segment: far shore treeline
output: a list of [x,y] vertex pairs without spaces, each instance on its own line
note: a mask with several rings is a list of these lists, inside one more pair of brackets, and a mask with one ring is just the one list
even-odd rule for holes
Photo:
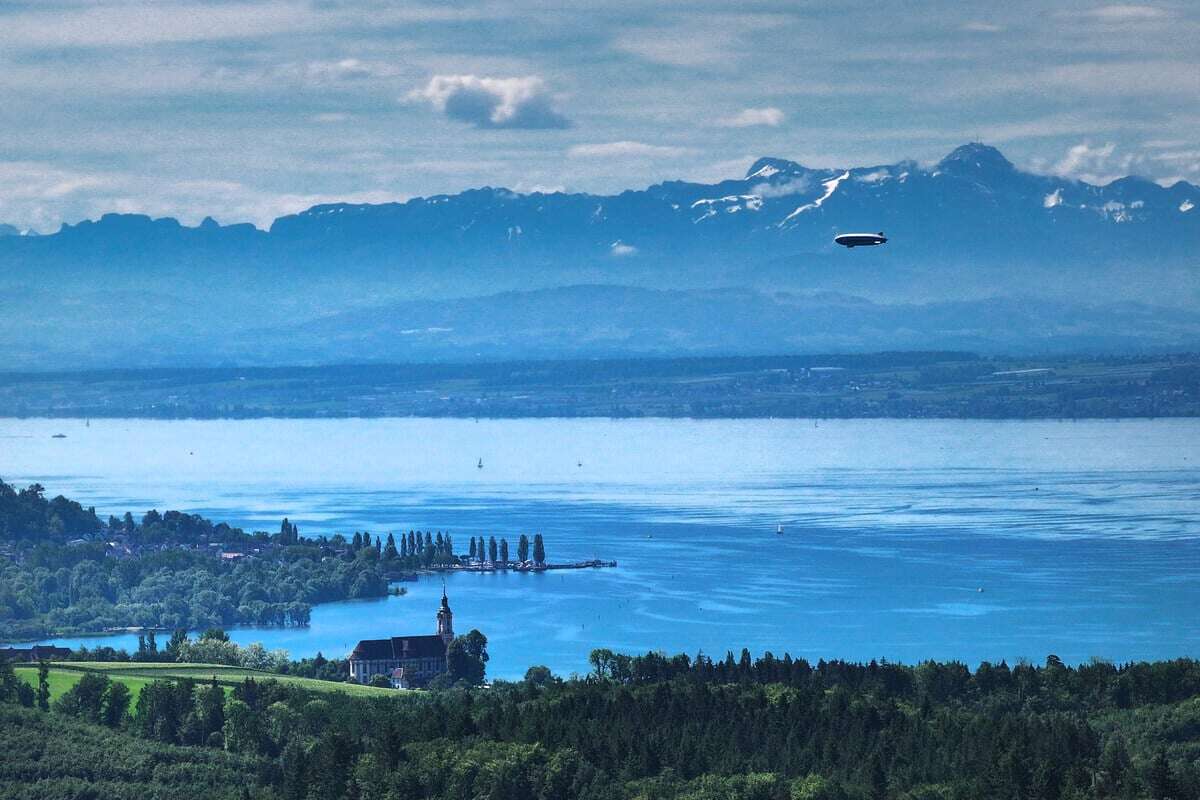
[[[0,642],[41,639],[53,636],[128,628],[197,631],[240,624],[306,626],[315,604],[344,600],[387,596],[389,581],[415,572],[473,562],[475,567],[504,568],[518,565],[509,559],[507,541],[471,537],[470,552],[457,553],[449,533],[412,531],[384,536],[356,531],[352,537],[303,538],[295,524],[284,518],[277,533],[249,532],[190,513],[151,510],[138,519],[130,513],[102,521],[93,510],[61,496],[49,498],[38,483],[20,490],[0,480]],[[543,541],[539,533],[531,539],[522,534],[516,548],[519,561],[539,564],[546,559]]]

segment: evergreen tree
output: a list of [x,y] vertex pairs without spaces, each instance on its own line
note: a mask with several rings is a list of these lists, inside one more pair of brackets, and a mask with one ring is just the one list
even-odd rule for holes
[[352,549],[356,552],[360,550],[363,545],[363,541],[362,536],[357,530],[354,534],[352,541]]
[[432,537],[430,533],[427,530],[424,535],[424,543],[426,548],[432,548],[433,544]]
[[530,549],[528,536],[522,533],[519,538],[518,544],[517,555],[518,561],[523,563],[529,560],[529,549]]
[[408,551],[410,555],[415,557],[419,550],[415,537],[414,531],[410,530],[408,534]]
[[1153,800],[1177,800],[1178,796],[1172,772],[1164,749],[1159,749],[1151,762],[1147,779],[1150,796]]
[[546,557],[542,535],[539,533],[535,535],[533,545],[533,559],[536,564],[544,564]]
[[118,728],[126,717],[131,701],[131,692],[125,683],[114,681],[109,684],[105,694],[101,721],[110,728]]
[[372,538],[369,532],[363,532],[362,545],[364,548],[371,547],[373,543]]
[[1127,784],[1129,771],[1131,767],[1131,760],[1123,738],[1119,735],[1112,735],[1105,746],[1100,762],[1101,775],[1100,779],[1107,790],[1107,794],[1115,795],[1120,793]]
[[379,557],[382,555],[382,536],[380,536],[375,539],[375,545],[376,556]]
[[399,554],[397,550],[394,535],[390,532],[389,532],[386,546],[383,553],[384,558],[388,560],[393,560],[398,557]]
[[477,549],[476,548],[476,541],[474,536],[470,537],[469,555],[468,553],[470,559],[473,560],[476,558]]
[[497,542],[494,536],[489,538],[488,547],[488,551],[489,559],[492,563],[496,563],[498,560],[498,551]]
[[445,538],[445,554],[447,557],[454,558],[453,545],[451,536],[448,533]]
[[507,564],[509,559],[509,552],[507,540],[502,538],[500,542],[500,561],[505,564]]
[[37,707],[44,711],[49,711],[49,698],[50,694],[48,678],[49,674],[49,666],[47,662],[43,660],[38,662],[38,686],[36,694],[36,699]]
[[408,540],[406,536],[402,534],[400,538],[400,558],[406,560],[409,554],[408,545]]

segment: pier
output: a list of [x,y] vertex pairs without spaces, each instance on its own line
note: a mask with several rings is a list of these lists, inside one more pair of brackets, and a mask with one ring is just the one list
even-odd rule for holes
[[475,563],[427,567],[428,572],[489,572],[502,571],[525,572],[540,572],[552,570],[586,569],[593,568],[615,568],[618,563],[614,560],[608,560],[592,559],[592,560],[564,563],[536,563],[532,562],[512,563],[475,562]]

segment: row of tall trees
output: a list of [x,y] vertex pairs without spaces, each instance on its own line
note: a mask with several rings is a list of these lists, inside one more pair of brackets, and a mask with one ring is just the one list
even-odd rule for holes
[[[486,542],[482,536],[471,538],[467,556],[470,561],[485,562],[504,565],[511,563],[508,540],[502,537],[498,542],[495,536],[490,536]],[[520,534],[515,558],[518,563],[525,563],[531,560],[530,540],[526,534]],[[544,542],[541,534],[535,534],[532,543],[532,561],[536,564],[544,564],[546,559]]]

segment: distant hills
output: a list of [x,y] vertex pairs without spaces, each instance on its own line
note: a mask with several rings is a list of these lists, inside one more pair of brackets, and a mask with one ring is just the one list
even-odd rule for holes
[[[0,227],[0,329],[19,367],[264,363],[654,354],[856,351],[903,347],[1022,351],[1196,349],[1200,339],[1200,189],[1183,181],[1167,188],[1132,176],[1103,186],[1019,171],[995,148],[970,143],[930,166],[909,162],[842,169],[810,169],[785,159],[761,158],[742,177],[711,184],[668,182],[613,195],[517,193],[492,187],[380,205],[327,204],[275,220],[268,231],[207,220],[197,227],[135,215],[107,215],[34,238]],[[831,244],[836,232],[884,230],[891,241],[885,247],[848,251]]]

